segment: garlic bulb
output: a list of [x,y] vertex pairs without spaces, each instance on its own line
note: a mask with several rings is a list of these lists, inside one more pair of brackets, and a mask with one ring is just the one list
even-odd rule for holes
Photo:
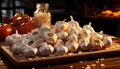
[[44,32],[44,37],[46,41],[47,42],[53,44],[56,42],[58,37],[57,34],[50,32]]
[[[39,48],[41,45],[42,44],[45,42],[43,39],[39,39],[39,40],[34,41],[31,46],[37,48]],[[46,43],[47,43],[47,42],[46,41]]]
[[65,44],[65,46],[70,50],[68,51],[72,53],[77,51],[78,47],[78,43],[76,41],[72,40],[68,40]]
[[21,54],[24,48],[28,46],[24,45],[23,45],[19,43],[17,43],[13,45],[10,49],[13,54]]
[[68,28],[68,24],[64,21],[66,20],[62,21],[57,21],[55,24],[56,29],[59,31],[66,31]]
[[69,35],[70,34],[74,34],[78,35],[79,31],[75,28],[74,27],[70,27],[68,30]]
[[90,40],[87,38],[82,38],[84,39],[80,39],[78,43],[79,45],[78,49],[82,51],[85,51],[89,49]]
[[75,29],[80,30],[82,29],[77,21],[74,20],[72,16],[70,16],[71,21],[70,21],[67,23],[71,26],[69,27],[74,27]]
[[56,47],[56,50],[57,54],[63,55],[68,53],[68,48],[67,47],[63,45],[60,45]]
[[22,39],[22,40],[25,39],[29,39],[34,40],[33,35],[32,37],[32,33],[29,32],[23,36]]
[[68,33],[63,31],[59,31],[61,32],[57,32],[59,33],[57,34],[59,39],[66,39],[68,37]]
[[57,34],[59,32],[55,29],[57,28],[51,28],[50,32],[51,31],[53,33]]
[[98,32],[100,33],[94,32],[92,35],[92,39],[101,39],[102,41],[103,35],[103,31]]
[[99,39],[95,39],[91,41],[90,46],[90,50],[98,50],[103,49],[104,45],[103,41]]
[[84,25],[83,28],[83,29],[88,30],[92,31],[90,32],[92,33],[96,31],[92,28],[94,27],[91,27],[91,23],[92,24],[90,21],[88,25]]
[[37,48],[34,48],[30,46],[23,49],[23,55],[26,57],[33,57],[37,54],[38,50]]
[[83,28],[80,32],[81,39],[82,38],[84,38],[89,37],[90,39],[91,35],[91,32],[89,30],[85,30]]
[[105,47],[108,47],[112,45],[112,38],[107,36],[103,38],[103,42]]
[[23,39],[21,42],[22,45],[30,45],[34,42],[36,42],[30,39]]
[[42,38],[42,34],[39,30],[38,28],[37,28],[33,30],[32,29],[31,34],[34,39],[34,40],[38,40],[38,39]]
[[64,43],[62,39],[58,39],[54,45],[54,48],[56,48],[61,45],[65,44]]
[[15,44],[16,43],[20,43],[21,41],[21,36],[22,35],[18,34],[17,30],[16,33],[8,36],[5,38],[5,41],[9,43],[11,45]]
[[54,49],[53,46],[49,45],[44,45],[39,48],[40,55],[45,56],[49,56],[52,52],[53,54]]
[[8,35],[5,39],[5,42],[9,43],[9,45],[13,45],[16,41],[14,43],[13,38],[10,34],[9,37]]
[[70,34],[68,38],[66,39],[69,40],[73,40],[77,42],[78,40],[78,36],[75,34]]
[[47,24],[42,24],[39,29],[41,32],[50,31],[50,26],[46,25]]

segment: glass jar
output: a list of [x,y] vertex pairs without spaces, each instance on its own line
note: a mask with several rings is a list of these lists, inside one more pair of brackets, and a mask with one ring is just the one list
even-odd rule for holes
[[49,10],[48,11],[49,5],[48,3],[39,3],[37,4],[36,5],[36,11],[34,13],[34,20],[36,27],[40,27],[42,24],[46,24],[50,26],[51,24],[51,14]]

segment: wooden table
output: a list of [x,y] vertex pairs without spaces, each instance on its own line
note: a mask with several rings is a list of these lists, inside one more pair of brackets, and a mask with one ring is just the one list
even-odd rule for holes
[[[120,56],[117,57],[103,58],[92,60],[88,60],[75,62],[63,64],[55,65],[52,66],[50,65],[43,67],[35,67],[37,68],[34,67],[29,69],[119,69],[120,67]],[[0,59],[0,69],[15,69],[17,68],[13,66],[15,65],[13,65],[6,59],[2,60],[4,59]]]
[[[110,57],[106,57],[94,59],[91,59],[79,61],[72,62],[59,64],[53,65],[48,65],[40,67],[35,67],[29,68],[29,67],[26,69],[30,68],[28,69],[120,69],[120,55],[118,52],[118,55],[115,55]],[[18,68],[7,59],[9,58],[5,58],[7,57],[2,53],[0,51],[0,58],[1,56],[0,63],[0,69],[20,69]],[[1,46],[1,42],[0,44]]]

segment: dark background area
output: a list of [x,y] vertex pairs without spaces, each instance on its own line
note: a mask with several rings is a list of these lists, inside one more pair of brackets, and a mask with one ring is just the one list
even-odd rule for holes
[[[56,21],[67,19],[65,20],[70,21],[70,17],[68,16],[72,15],[74,19],[75,20],[79,22],[80,24],[80,26],[82,26],[89,23],[90,21],[92,22],[92,26],[95,30],[95,31],[99,32],[99,31],[103,30],[105,34],[113,35],[115,36],[119,36],[119,27],[120,19],[118,18],[103,17],[101,18],[102,17],[97,17],[98,13],[99,15],[101,11],[108,9],[113,10],[117,10],[112,7],[120,6],[115,4],[117,3],[118,5],[120,2],[120,0],[0,0],[1,1],[0,3],[1,7],[0,5],[1,14],[0,12],[1,17],[0,17],[2,20],[2,17],[7,16],[13,17],[14,16],[16,12],[24,12],[24,13],[29,15],[29,16],[33,17],[33,14],[36,9],[36,3],[49,3],[49,9],[52,15],[52,24],[55,24]],[[119,10],[119,8],[116,9]]]

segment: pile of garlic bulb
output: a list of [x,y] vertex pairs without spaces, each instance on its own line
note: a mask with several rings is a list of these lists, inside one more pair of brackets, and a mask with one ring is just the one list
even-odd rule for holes
[[84,25],[82,28],[76,20],[75,22],[72,16],[70,16],[71,20],[71,21],[66,22],[65,20],[61,21],[57,21],[54,26],[50,26],[43,24],[38,28],[37,28],[26,34],[21,35],[17,33],[13,34],[9,36],[7,36],[5,41],[11,43],[10,50],[13,54],[23,54],[23,56],[28,57],[33,57],[37,55],[42,56],[50,56],[52,54],[62,55],[70,53],[75,53],[79,51],[91,51],[103,49],[112,45],[112,41],[111,37],[107,36],[103,36],[103,31],[99,32],[95,32],[95,31],[91,25],[92,24],[91,21],[88,25]]

